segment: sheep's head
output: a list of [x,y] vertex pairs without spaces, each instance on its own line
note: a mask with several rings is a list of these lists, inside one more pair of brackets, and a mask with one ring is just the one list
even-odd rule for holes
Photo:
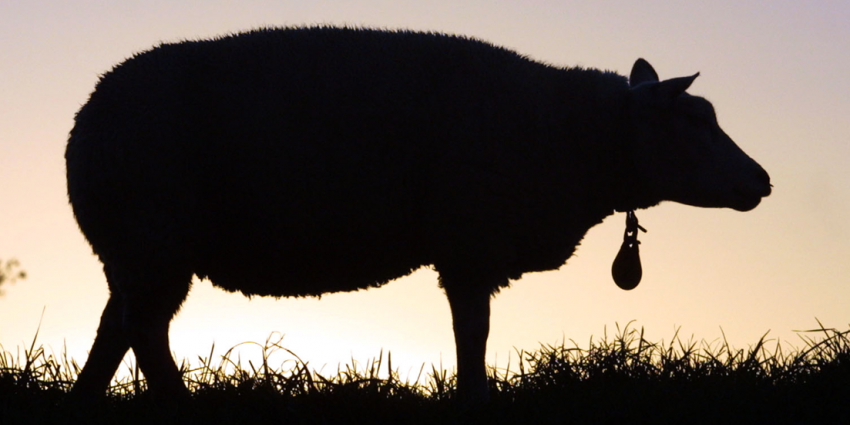
[[635,167],[639,178],[659,200],[669,200],[699,207],[726,207],[745,212],[756,207],[771,191],[770,179],[764,169],[740,149],[719,126],[711,103],[703,98],[689,95],[685,92],[699,74],[660,81],[653,67],[643,59],[637,59],[631,72],[628,114],[633,135]]

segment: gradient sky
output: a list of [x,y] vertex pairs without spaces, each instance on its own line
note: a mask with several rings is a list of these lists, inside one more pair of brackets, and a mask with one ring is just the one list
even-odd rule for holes
[[[845,329],[850,321],[850,165],[850,1],[751,1],[671,2],[654,0],[578,1],[292,1],[84,1],[0,0],[0,259],[18,258],[30,277],[6,288],[0,300],[0,345],[11,353],[30,345],[44,310],[38,342],[83,362],[108,294],[100,266],[74,221],[66,196],[64,149],[75,111],[86,101],[100,74],[132,54],[164,41],[201,38],[264,26],[333,24],[440,31],[475,36],[552,64],[597,67],[627,74],[634,60],[644,56],[664,78],[702,73],[689,91],[713,101],[723,129],[771,174],[775,192],[752,212],[701,209],[668,203],[637,214],[649,233],[641,235],[644,279],[636,291],[622,292],[610,278],[610,266],[621,243],[624,215],[613,216],[589,232],[573,258],[558,271],[529,274],[494,300],[487,362],[504,366],[516,351],[572,339],[584,347],[591,336],[635,320],[651,341],[669,340],[680,326],[680,336],[715,341],[724,334],[733,345],[744,349],[770,329],[769,336],[799,346],[794,330],[814,328],[818,317],[825,325]],[[310,299],[249,299],[213,288],[208,282],[197,282],[171,328],[172,348],[180,359],[207,356],[214,341],[218,352],[244,341],[264,341],[274,330],[284,334],[283,345],[317,368],[335,371],[338,363],[373,358],[382,348],[393,353],[393,365],[415,374],[423,362],[453,368],[454,352],[449,309],[432,270],[423,270],[379,289]]]

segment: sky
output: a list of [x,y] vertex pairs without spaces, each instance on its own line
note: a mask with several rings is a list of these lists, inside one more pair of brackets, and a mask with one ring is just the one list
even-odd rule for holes
[[[651,341],[670,341],[678,328],[680,338],[717,344],[724,336],[733,346],[746,349],[763,335],[791,346],[801,345],[797,331],[824,325],[845,330],[850,322],[850,166],[850,78],[850,1],[750,1],[674,2],[653,0],[569,1],[272,1],[88,1],[0,0],[0,259],[18,258],[29,278],[4,287],[0,302],[0,346],[14,355],[30,345],[38,330],[38,342],[57,355],[65,351],[82,365],[90,348],[108,292],[101,266],[77,226],[66,198],[64,152],[74,114],[86,101],[100,74],[129,56],[163,42],[210,37],[263,26],[342,25],[436,31],[477,37],[551,64],[608,69],[627,75],[637,57],[647,58],[664,79],[702,72],[689,92],[712,100],[724,130],[771,174],[774,193],[752,212],[694,208],[668,202],[637,214],[648,233],[640,235],[644,277],[638,289],[622,292],[610,278],[610,267],[622,240],[624,214],[613,215],[587,233],[575,256],[557,271],[528,274],[493,300],[487,362],[504,368],[517,352],[564,341],[586,347],[589,340],[632,322]],[[388,350],[401,373],[415,375],[423,364],[453,368],[454,348],[449,308],[433,270],[424,269],[381,288],[309,299],[249,299],[213,288],[208,281],[196,281],[170,332],[175,357],[192,361],[208,355],[214,342],[217,355],[240,342],[263,342],[274,332],[284,335],[281,344],[318,370],[335,372],[338,364],[353,360],[362,363]],[[245,361],[258,356],[257,347],[248,344],[240,354]]]

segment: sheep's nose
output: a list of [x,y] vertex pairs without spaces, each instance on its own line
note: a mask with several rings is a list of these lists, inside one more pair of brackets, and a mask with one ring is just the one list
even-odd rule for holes
[[759,193],[762,197],[766,197],[770,195],[772,191],[772,186],[773,186],[770,182],[770,178],[768,174],[760,165],[757,172],[756,180],[761,187],[761,191]]

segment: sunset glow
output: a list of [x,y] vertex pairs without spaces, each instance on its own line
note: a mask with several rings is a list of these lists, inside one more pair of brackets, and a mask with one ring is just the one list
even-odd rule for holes
[[[648,58],[663,79],[701,73],[688,92],[710,99],[723,129],[770,173],[775,190],[753,212],[691,208],[671,202],[637,213],[648,232],[640,235],[644,278],[636,290],[622,292],[611,279],[611,265],[622,240],[624,214],[614,215],[588,233],[574,256],[558,271],[528,274],[493,300],[487,361],[504,367],[517,351],[566,340],[585,347],[589,338],[634,321],[652,341],[669,340],[679,328],[680,337],[711,340],[724,337],[742,349],[765,334],[799,346],[794,330],[816,328],[815,317],[827,326],[843,328],[850,322],[850,225],[845,213],[850,209],[850,84],[845,75],[850,65],[850,2],[724,1],[671,5],[663,1],[524,1],[494,2],[338,1],[288,2],[250,1],[173,2],[13,1],[0,2],[0,188],[0,259],[18,258],[29,277],[4,287],[0,302],[0,346],[10,352],[30,344],[40,326],[37,342],[84,363],[109,292],[100,266],[75,222],[66,196],[64,151],[75,113],[87,100],[100,74],[128,57],[164,41],[204,38],[263,26],[338,25],[429,30],[477,37],[551,64],[608,69],[626,75],[637,57]],[[249,298],[224,292],[198,279],[171,328],[171,345],[178,359],[207,356],[214,341],[217,354],[244,341],[264,342],[273,331],[285,334],[282,344],[317,369],[336,370],[337,363],[365,360],[390,350],[396,367],[415,376],[423,362],[453,368],[455,356],[449,308],[433,270],[423,269],[379,289],[304,299]]]

